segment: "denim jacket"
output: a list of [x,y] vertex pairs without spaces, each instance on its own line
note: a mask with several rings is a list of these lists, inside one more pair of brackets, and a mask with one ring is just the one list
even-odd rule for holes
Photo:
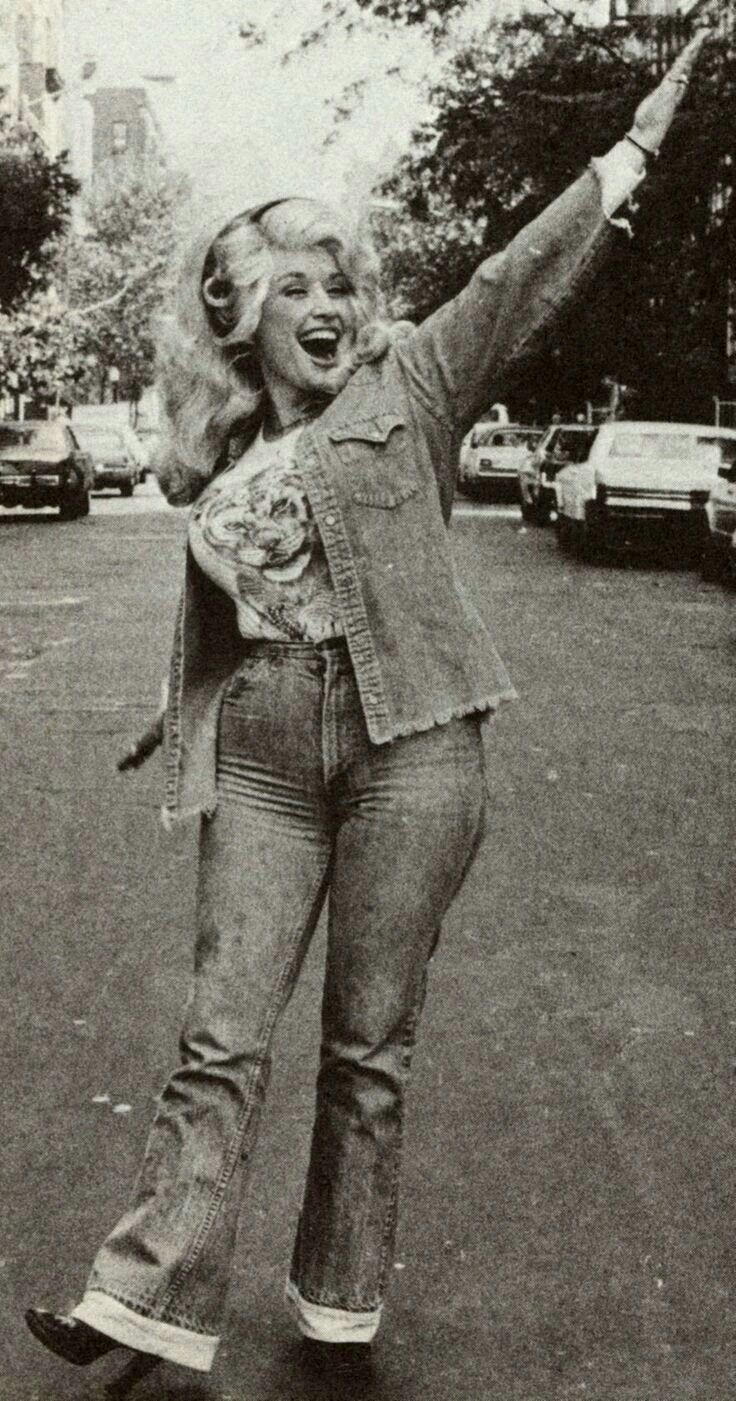
[[[473,712],[488,712],[516,694],[487,630],[456,580],[448,534],[460,443],[465,433],[496,395],[500,375],[529,353],[617,236],[603,207],[598,173],[590,169],[502,251],[483,262],[465,288],[375,363],[362,366],[320,417],[302,432],[295,458],[324,544],[370,738],[378,745]],[[249,646],[237,630],[234,602],[204,575],[187,549],[185,583],[176,622],[164,732],[166,773],[165,824],[196,812],[214,812],[217,726],[224,689]]]

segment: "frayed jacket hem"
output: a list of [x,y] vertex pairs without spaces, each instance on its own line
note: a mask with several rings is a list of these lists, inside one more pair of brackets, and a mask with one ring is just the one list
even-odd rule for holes
[[165,831],[170,834],[176,826],[185,821],[201,818],[208,818],[213,816],[217,808],[217,797],[202,803],[174,809],[162,804],[159,814],[161,823]]
[[490,697],[422,714],[393,727],[391,734],[375,739],[374,743],[379,745],[391,743],[398,739],[409,737],[415,734],[424,733],[438,726],[445,725],[456,719],[462,719],[474,714],[494,714],[501,703],[518,700],[518,694],[515,689],[510,688]]

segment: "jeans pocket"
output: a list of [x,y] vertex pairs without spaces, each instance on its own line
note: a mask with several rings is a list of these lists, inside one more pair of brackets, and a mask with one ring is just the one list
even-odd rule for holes
[[255,673],[259,665],[266,659],[264,657],[247,657],[240,663],[228,682],[223,695],[223,704],[235,704],[241,696],[252,688],[255,680]]

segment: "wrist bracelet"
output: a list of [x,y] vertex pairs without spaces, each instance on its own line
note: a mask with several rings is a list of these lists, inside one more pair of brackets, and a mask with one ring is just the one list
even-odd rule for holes
[[658,152],[645,147],[639,142],[629,133],[627,133],[624,139],[628,141],[646,158],[657,157]]

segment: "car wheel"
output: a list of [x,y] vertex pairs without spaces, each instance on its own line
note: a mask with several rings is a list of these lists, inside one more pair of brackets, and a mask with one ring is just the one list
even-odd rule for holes
[[576,536],[576,527],[578,531],[580,524],[561,514],[558,514],[556,525],[557,538],[560,549],[564,552],[570,554],[578,552]]
[[521,509],[523,519],[528,523],[540,527],[547,525],[550,519],[550,515],[549,510],[538,502],[527,502],[522,499],[522,505]]
[[134,487],[134,482],[126,482],[120,486],[120,491],[121,497],[128,498],[133,495]]
[[73,520],[88,515],[90,511],[90,492],[86,489],[78,490],[62,498],[59,504],[59,515],[62,520]]
[[723,578],[725,571],[724,567],[725,561],[709,536],[703,547],[701,558],[701,576],[704,582],[714,583],[718,582]]
[[578,552],[580,557],[587,563],[597,563],[604,552],[604,541],[600,530],[587,525],[581,525],[580,530]]

